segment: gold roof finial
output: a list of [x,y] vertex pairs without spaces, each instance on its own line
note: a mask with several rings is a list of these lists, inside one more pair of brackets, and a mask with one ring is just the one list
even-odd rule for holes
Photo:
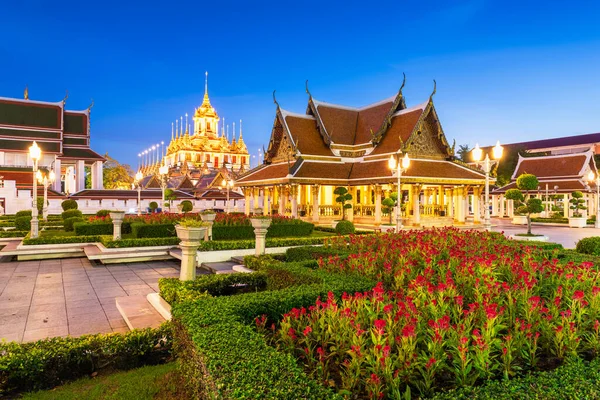
[[240,133],[239,136],[239,140],[240,140],[244,139],[242,137],[242,119],[240,119],[240,125],[239,123],[240,130],[239,128]]
[[208,97],[208,73],[206,70],[205,75],[205,97]]
[[24,90],[24,98],[25,100],[29,100],[29,94],[28,87],[27,84]]
[[175,140],[174,139],[174,125],[172,121],[172,130],[171,141]]

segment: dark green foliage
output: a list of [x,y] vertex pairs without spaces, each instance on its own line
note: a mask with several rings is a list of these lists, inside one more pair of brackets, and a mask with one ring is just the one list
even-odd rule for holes
[[594,255],[600,256],[600,237],[596,236],[597,237],[590,237],[584,238],[579,241],[576,246],[576,250],[578,253]]
[[101,334],[78,337],[60,337],[25,343],[8,342],[0,344],[0,395],[15,391],[34,390],[50,388],[67,381],[105,369],[111,370],[136,368],[143,365],[160,363],[170,355],[172,341],[171,324],[163,324],[160,328],[137,330],[121,334]]
[[571,194],[572,198],[568,201],[571,203],[570,209],[573,210],[573,217],[581,217],[582,215],[579,210],[584,210],[588,208],[585,205],[586,201],[583,198],[583,193],[579,191],[576,191]]
[[15,221],[14,225],[16,230],[21,231],[30,231],[31,229],[31,219],[32,219],[31,215],[27,216],[20,216],[15,219]]
[[517,202],[522,202],[524,201],[524,197],[522,192],[518,189],[509,189],[508,191],[507,189],[505,196],[507,200],[513,200]]
[[101,236],[41,236],[37,238],[27,238],[23,240],[23,245],[31,245],[54,244],[84,243],[101,242]]
[[97,217],[106,217],[110,215],[110,210],[99,210],[96,214]]
[[535,373],[522,377],[506,380],[490,381],[481,386],[458,389],[437,395],[432,398],[438,400],[485,400],[491,399],[498,400],[511,400],[515,399],[524,400],[561,400],[584,399],[598,399],[600,391],[600,359],[596,358],[590,363],[577,359],[551,371]]
[[[314,225],[310,223],[299,221],[298,223],[290,224],[286,223],[282,224],[272,224],[268,229],[267,234],[267,238],[287,237],[301,237],[310,236],[314,228]],[[255,237],[253,227],[248,225],[235,226],[223,225],[213,225],[213,240],[219,240],[254,239]]]
[[530,198],[525,201],[525,197],[522,192],[523,190],[527,193],[532,190],[536,190],[539,185],[539,181],[535,175],[525,173],[519,176],[516,181],[517,189],[511,189],[506,192],[506,199],[515,201],[515,208],[517,213],[523,215],[527,215],[527,234],[531,236],[531,214],[542,212],[543,208],[541,199]]
[[389,218],[389,223],[392,224],[392,221],[394,208],[397,202],[398,194],[397,192],[392,192],[394,193],[390,193],[390,196],[383,199],[382,202],[382,210],[383,212],[388,214]]
[[12,237],[18,238],[25,237],[29,232],[29,230],[19,230],[1,231],[0,229],[0,238],[14,238]]
[[308,260],[317,260],[323,257],[327,258],[330,256],[347,256],[347,253],[342,253],[338,250],[335,250],[328,247],[316,246],[303,246],[301,247],[297,247],[291,248],[286,251],[286,261],[291,262],[301,261]]
[[265,272],[278,271],[273,276],[286,271],[297,280],[309,280],[316,283],[288,287],[282,290],[267,291],[212,298],[201,298],[191,301],[180,302],[173,307],[173,315],[175,319],[175,344],[186,382],[192,398],[287,399],[341,399],[341,397],[307,376],[292,356],[279,351],[268,345],[264,337],[251,326],[255,318],[265,315],[268,321],[276,322],[293,307],[310,307],[318,297],[325,298],[329,290],[338,298],[345,292],[351,293],[369,290],[375,285],[373,281],[353,275],[343,275],[305,268],[298,264],[276,264],[265,267]]
[[515,241],[525,246],[538,248],[544,250],[564,250],[563,246],[559,243],[545,242],[520,241],[519,241],[517,240]]
[[526,191],[532,191],[537,190],[539,184],[539,180],[535,175],[524,173],[519,176],[516,181],[516,185],[519,190]]
[[344,235],[351,234],[355,232],[355,228],[353,223],[349,221],[345,220],[341,220],[343,221],[338,222],[335,229],[336,229],[336,233],[340,235]]
[[20,217],[27,216],[32,217],[32,211],[30,210],[21,210],[23,211],[18,211],[15,215],[15,220]]
[[172,237],[176,236],[175,225],[171,223],[161,224],[155,224],[135,223],[131,223],[131,232],[135,238],[153,238]]
[[191,201],[189,200],[185,200],[181,202],[181,209],[184,214],[193,210],[193,205]]
[[63,211],[71,210],[74,209],[78,209],[78,205],[76,201],[74,200],[66,200],[61,203],[61,204]]
[[[40,215],[40,217],[43,213],[44,204],[44,200],[43,197],[39,196],[41,197],[37,197],[36,201],[37,203],[38,215]],[[48,201],[47,202],[48,204]]]
[[177,278],[161,278],[159,281],[159,288],[161,296],[172,305],[185,300],[194,299],[200,295],[207,294],[213,296],[222,296],[236,294],[242,290],[254,292],[266,288],[267,284],[267,274],[263,272],[257,272],[253,273],[215,274],[198,276],[194,281],[181,281]]
[[353,199],[352,195],[348,191],[347,187],[337,187],[334,189],[334,193],[337,197],[335,198],[336,203],[340,203],[342,210],[342,220],[345,220],[346,216],[346,210],[352,208],[352,205],[348,203]]
[[80,222],[84,222],[83,218],[75,216],[64,219],[63,226],[64,224],[64,229],[66,232],[70,232],[74,230],[74,224]]
[[155,212],[156,209],[158,209],[158,203],[155,201],[153,201],[149,203],[149,207],[152,212]]
[[[328,232],[332,233],[336,233],[336,232],[335,228],[330,227],[326,226],[315,226],[314,231]],[[355,230],[354,234],[358,235],[365,234],[372,234],[376,233],[372,230],[357,230],[359,229]]]
[[[204,241],[200,242],[199,251],[231,250],[238,249],[250,249],[255,247],[255,240],[228,240],[222,241],[214,240],[212,241]],[[295,246],[317,244],[323,244],[327,237],[300,237],[298,238],[267,238],[266,243],[266,247],[278,247]]]
[[76,209],[71,209],[64,211],[61,215],[62,219],[64,220],[74,217],[83,218],[83,216],[82,212]]
[[104,246],[108,248],[140,247],[157,246],[174,246],[179,245],[180,241],[177,237],[157,238],[124,239],[114,241],[111,236],[103,236],[101,241]]
[[74,231],[76,236],[99,235],[113,235],[113,226],[112,222],[100,223],[94,223],[92,224],[84,222],[78,222],[73,225]]

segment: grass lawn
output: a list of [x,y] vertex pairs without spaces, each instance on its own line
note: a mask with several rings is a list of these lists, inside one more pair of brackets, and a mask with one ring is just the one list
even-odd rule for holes
[[335,236],[336,234],[332,232],[316,231],[315,229],[310,236],[313,237],[318,237],[331,236]]
[[185,393],[181,390],[178,375],[175,370],[176,363],[171,363],[155,366],[148,366],[128,371],[88,378],[83,378],[76,381],[50,390],[28,393],[24,395],[21,399],[36,400],[98,400],[102,399],[127,400],[136,400],[155,399],[164,400],[185,399]]

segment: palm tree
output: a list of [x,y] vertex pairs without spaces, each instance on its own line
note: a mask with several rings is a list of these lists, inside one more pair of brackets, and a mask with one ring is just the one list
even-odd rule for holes
[[470,148],[468,144],[462,144],[464,145],[459,145],[459,149],[458,149],[457,153],[461,161],[466,162],[470,161],[468,156],[472,149]]

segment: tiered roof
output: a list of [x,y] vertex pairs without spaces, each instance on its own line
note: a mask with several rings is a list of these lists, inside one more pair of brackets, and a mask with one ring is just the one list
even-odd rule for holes
[[401,152],[408,152],[412,160],[410,168],[403,175],[403,181],[409,183],[432,183],[481,184],[485,176],[480,171],[453,160],[454,149],[449,146],[437,116],[432,98],[414,107],[407,108],[401,89],[395,96],[365,107],[357,108],[331,104],[314,99],[307,88],[309,96],[306,114],[297,114],[282,109],[276,101],[277,108],[271,136],[263,164],[240,177],[236,183],[241,186],[255,186],[288,183],[311,183],[341,185],[388,183],[394,179],[387,163],[389,156]]
[[549,190],[562,193],[588,190],[593,183],[587,182],[587,174],[591,171],[598,173],[594,158],[593,149],[585,152],[559,155],[555,155],[531,157],[524,157],[520,155],[518,162],[509,184],[492,192],[495,194],[501,194],[510,189],[516,188],[516,179],[522,174],[532,174],[536,176],[540,182],[540,186],[544,191],[547,184]]
[[0,151],[26,152],[35,140],[44,153],[59,155],[59,159],[74,160],[104,161],[104,158],[90,149],[90,135],[89,131],[90,111],[91,107],[82,111],[70,111],[65,109],[67,96],[60,102],[48,102],[0,97]]

